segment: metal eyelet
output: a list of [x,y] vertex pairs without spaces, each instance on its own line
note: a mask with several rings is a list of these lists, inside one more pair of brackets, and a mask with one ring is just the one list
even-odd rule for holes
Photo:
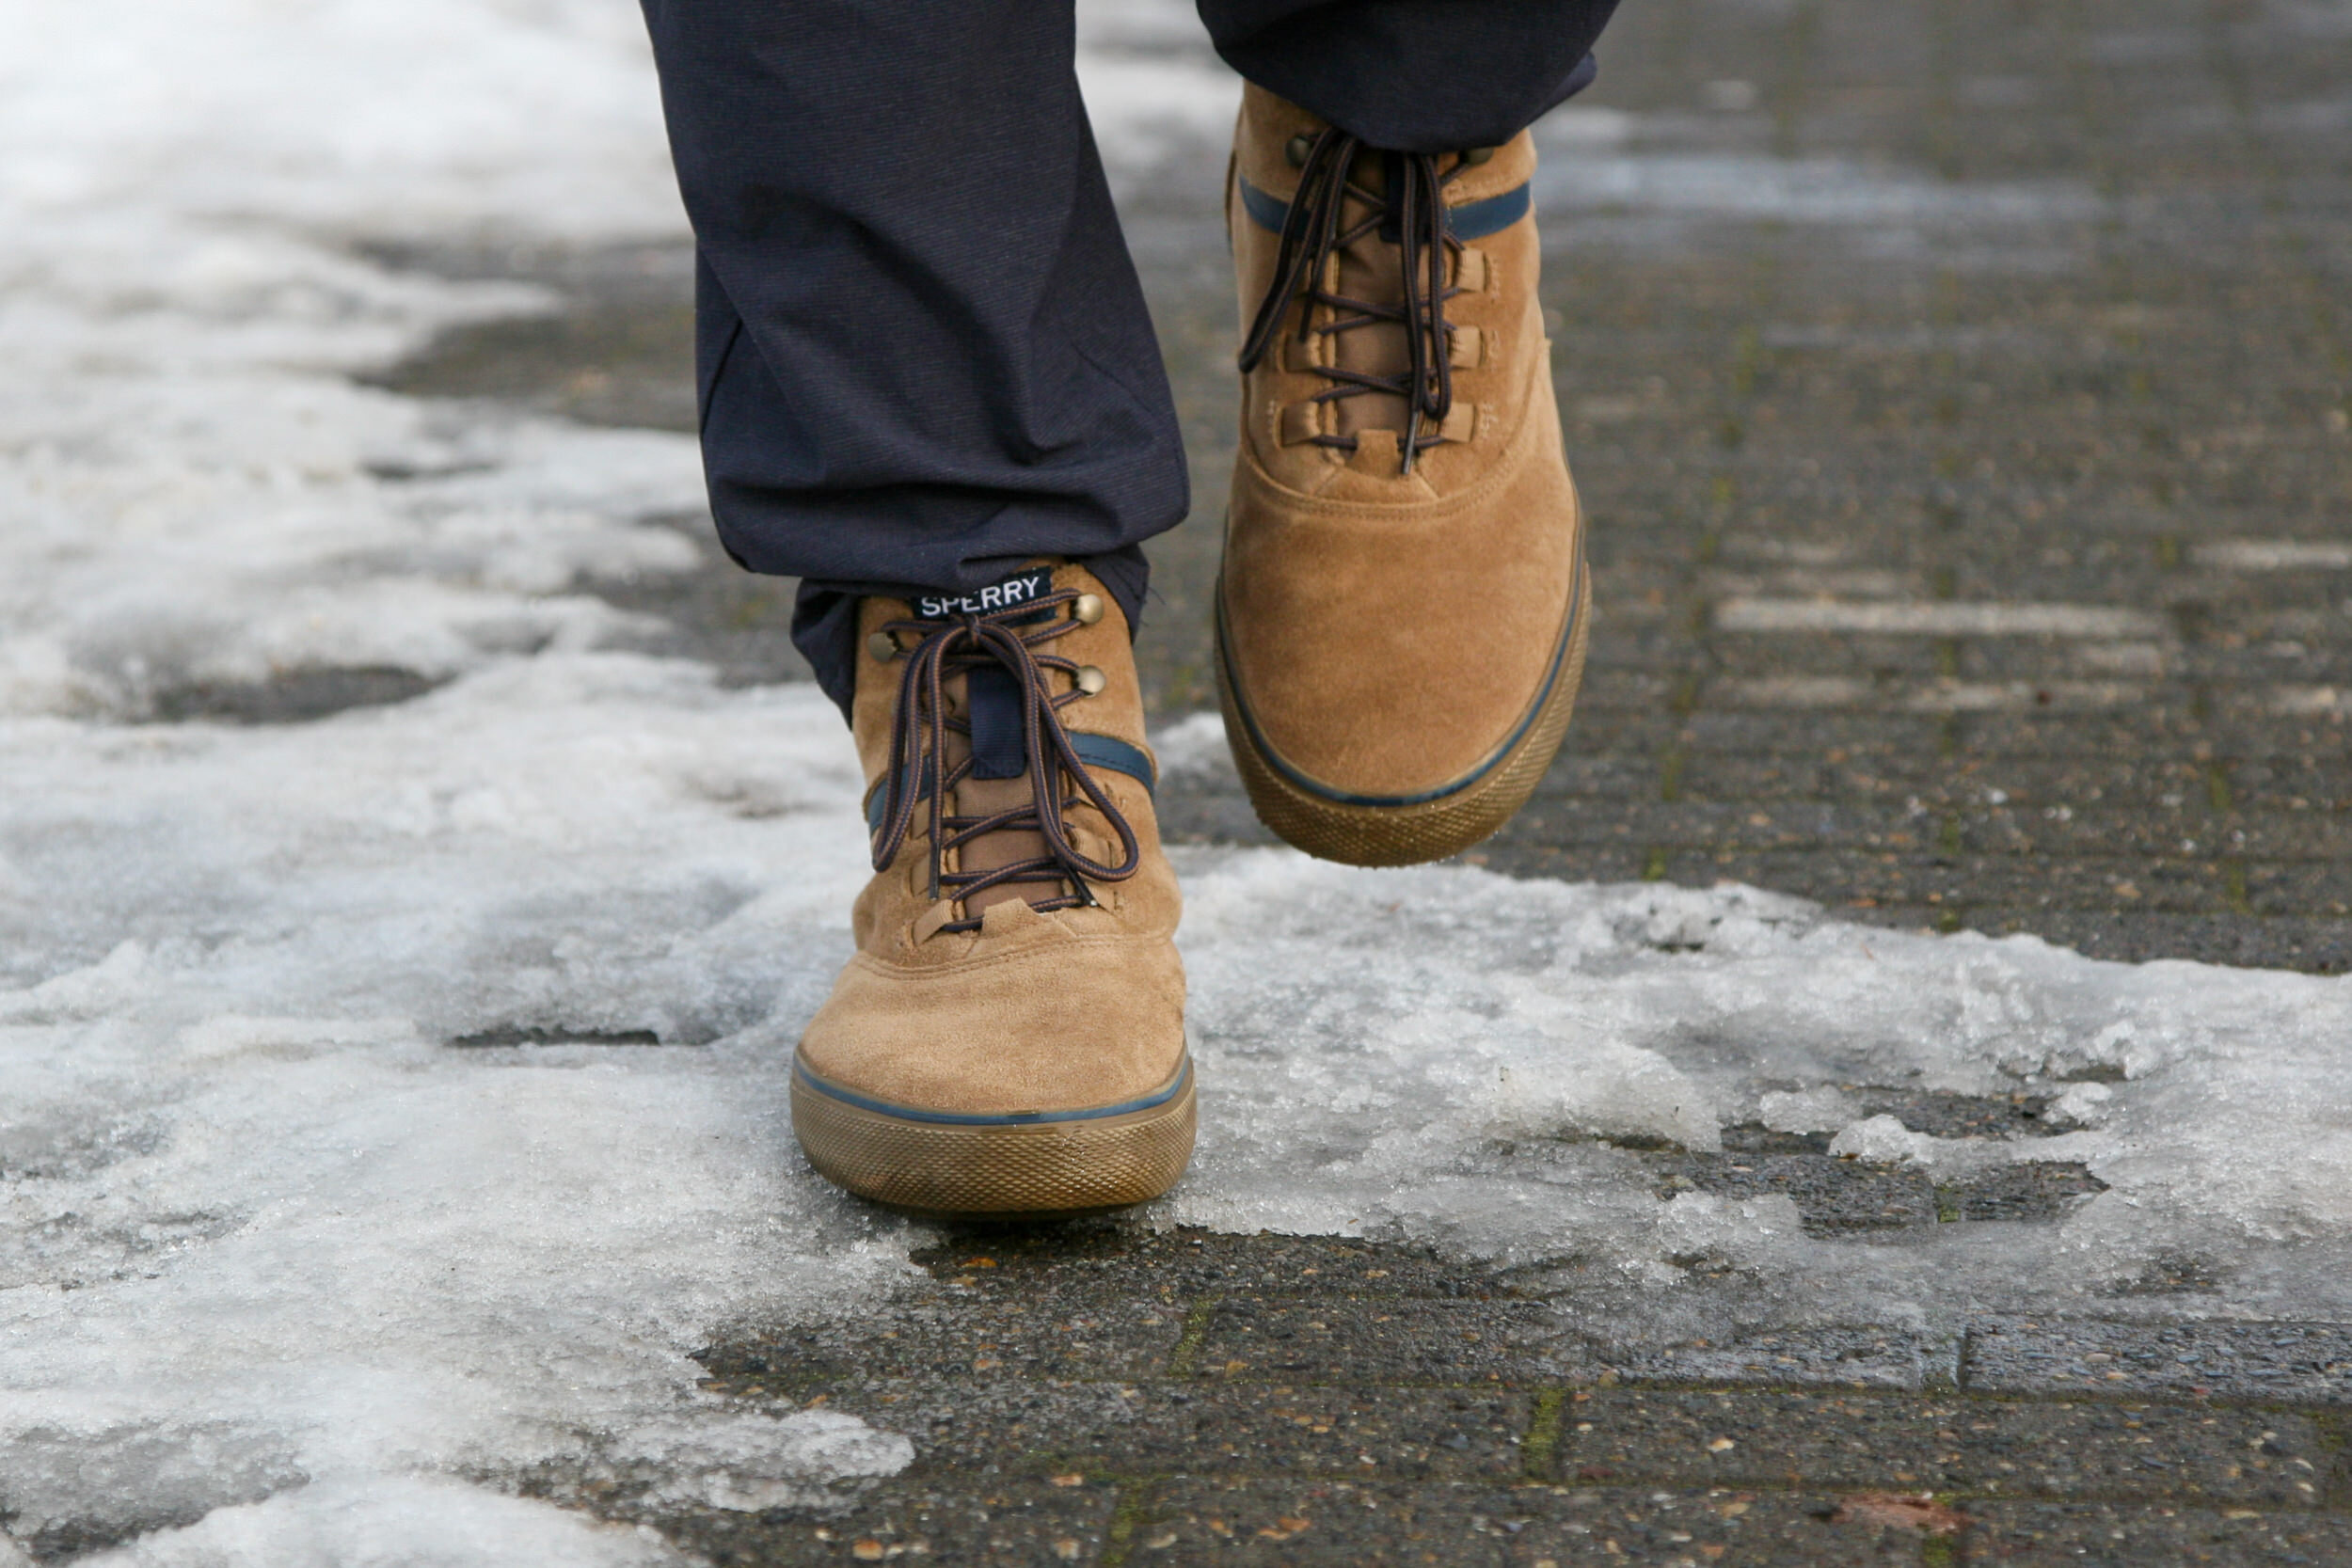
[[869,634],[866,641],[866,647],[869,656],[877,661],[886,663],[895,659],[900,650],[893,633],[879,630]]
[[1073,615],[1078,624],[1089,626],[1099,623],[1104,615],[1104,605],[1101,596],[1090,593],[1080,594],[1073,606]]
[[1099,695],[1107,686],[1107,676],[1101,668],[1090,665],[1079,667],[1074,675],[1074,683],[1077,689],[1086,696]]
[[1314,143],[1313,136],[1302,134],[1290,138],[1285,147],[1285,155],[1288,162],[1293,167],[1303,167],[1311,152]]

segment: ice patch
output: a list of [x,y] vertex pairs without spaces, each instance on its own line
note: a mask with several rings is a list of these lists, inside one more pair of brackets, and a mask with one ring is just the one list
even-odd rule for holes
[[399,670],[436,681],[520,648],[596,646],[627,624],[599,601],[566,594],[576,576],[680,569],[695,557],[647,515],[699,509],[702,486],[691,441],[650,433],[588,432],[505,416],[430,411],[323,373],[382,363],[454,322],[546,306],[532,292],[395,277],[339,249],[345,237],[549,230],[582,240],[683,231],[640,21],[631,8],[567,1],[524,8],[457,0],[261,8],[246,0],[193,0],[165,8],[99,0],[68,8],[7,5],[0,90],[0,253],[1,429],[0,712],[149,714],[182,687],[247,685],[314,669]]
[[[672,1455],[671,1481],[707,1498],[820,1496],[828,1480],[877,1473],[902,1440],[823,1423],[760,1427],[698,1393],[691,1352],[724,1324],[839,1311],[906,1275],[907,1227],[853,1207],[791,1167],[777,1007],[797,1018],[846,948],[839,913],[863,863],[839,721],[800,691],[720,693],[700,668],[627,657],[538,655],[405,705],[287,730],[126,731],[53,720],[0,721],[13,776],[40,781],[0,807],[0,839],[53,895],[0,904],[0,930],[28,983],[0,993],[0,1141],[9,1178],[0,1188],[0,1500],[27,1533],[137,1529],[310,1482],[372,1488],[407,1475],[499,1474],[596,1451],[606,1430]],[[300,1512],[255,1513],[253,1529],[310,1530]],[[553,1043],[485,1049],[447,1042],[500,1034]],[[677,1044],[564,1044],[620,1037]]]
[[821,1506],[830,1499],[829,1483],[844,1477],[885,1477],[904,1469],[915,1457],[912,1443],[899,1434],[876,1432],[853,1415],[813,1409],[780,1418],[741,1414],[730,1419],[655,1422],[632,1431],[610,1450],[613,1462],[649,1466],[655,1478],[648,1491],[655,1499],[670,1503],[700,1503],[735,1512],[756,1512],[772,1508]]
[[[1804,904],[1742,889],[1601,888],[1509,880],[1460,867],[1374,874],[1315,864],[1284,853],[1186,851],[1186,955],[1202,1048],[1203,1134],[1196,1173],[1160,1210],[1167,1221],[1439,1239],[1457,1252],[1514,1266],[1613,1271],[1652,1294],[1610,1305],[1620,1335],[1668,1320],[1671,1291],[1726,1259],[1753,1284],[1759,1322],[1810,1323],[1947,1318],[1964,1302],[2039,1310],[2099,1301],[2165,1251],[2218,1259],[2236,1311],[2320,1318],[2352,1309],[2344,1075],[2333,1043],[2352,1029],[2352,989],[2344,981],[2168,963],[2133,967],[2092,962],[2029,938],[1936,937],[1839,926]],[[2082,1162],[2111,1187],[2049,1226],[1969,1227],[1937,1245],[1870,1246],[1802,1236],[1784,1215],[1690,1194],[1661,1206],[1629,1147],[1711,1148],[1730,1106],[1792,1132],[1842,1129],[1833,1152],[1925,1166],[1941,1181],[2023,1161]],[[2027,1140],[1944,1138],[1851,1112],[1844,1085],[1992,1097],[2050,1096],[2082,1132]]]
[[1823,1085],[1799,1091],[1768,1091],[1759,1097],[1757,1120],[1769,1130],[1791,1133],[1835,1132],[1858,1119],[1858,1109],[1849,1096],[1834,1086]]
[[2099,1127],[2109,1119],[2114,1090],[2105,1083],[2088,1082],[2071,1085],[2044,1110],[2044,1118],[2054,1125],[2063,1127]]
[[1929,1134],[1912,1131],[1892,1115],[1880,1115],[1854,1122],[1841,1130],[1829,1145],[1828,1152],[1834,1156],[1886,1164],[1929,1164],[1941,1141]]
[[1222,775],[1231,780],[1236,777],[1221,715],[1215,710],[1192,713],[1173,721],[1155,726],[1150,738],[1162,778],[1207,779]]
[[253,1503],[218,1509],[192,1526],[162,1531],[119,1549],[80,1560],[95,1568],[507,1568],[529,1563],[570,1568],[684,1568],[685,1560],[649,1529],[603,1526],[545,1503],[492,1495],[450,1482],[384,1478],[370,1481],[316,1484]]
[[[0,24],[15,42],[0,64],[0,201],[87,251],[91,238],[131,242],[142,217],[163,216],[173,228],[124,245],[102,277],[137,268],[142,283],[206,263],[175,245],[183,219],[226,218],[245,231],[301,228],[382,233],[384,226],[434,234],[524,224],[589,238],[681,230],[642,21],[633,7],[564,0],[519,6],[469,0],[348,0],[286,8],[243,0],[181,0],[162,8],[133,0],[92,0],[64,8],[10,0]],[[265,293],[284,281],[264,268],[252,280]],[[103,236],[68,231],[75,221],[108,226]]]
[[1195,8],[1185,0],[1081,0],[1076,8],[1077,74],[1091,125],[1115,190],[1123,197],[1154,177],[1189,170],[1203,193],[1214,193],[1240,104],[1241,79],[1214,54]]

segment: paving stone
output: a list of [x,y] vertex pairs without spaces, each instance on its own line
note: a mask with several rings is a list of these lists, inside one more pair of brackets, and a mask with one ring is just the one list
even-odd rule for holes
[[[1693,1188],[1745,1199],[1767,1195],[1785,1195],[1796,1203],[1808,1233],[1825,1235],[1886,1231],[1960,1222],[2050,1222],[2058,1218],[2082,1197],[2106,1189],[2079,1163],[2022,1161],[1939,1185],[1919,1170],[1844,1160],[1826,1155],[1827,1135],[1772,1134],[1761,1129],[1735,1129],[1721,1154],[1681,1154],[1653,1159],[1661,1196]],[[2059,1129],[2040,1127],[2007,1101],[1978,1118],[1934,1103],[1906,1105],[1901,1096],[1860,1097],[1866,1114],[1896,1114],[1909,1129],[1944,1137],[1988,1136],[1995,1125],[2013,1137],[2056,1132]]]
[[1956,748],[1969,754],[2049,757],[2090,756],[2113,752],[2185,752],[2206,736],[2202,723],[2185,711],[2174,710],[2159,714],[2119,716],[2112,714],[2044,711],[1969,715],[1958,722]]
[[1003,1292],[1025,1300],[1043,1288],[1067,1295],[1152,1295],[1184,1304],[1208,1292],[1320,1294],[1388,1298],[1404,1293],[1477,1298],[1512,1293],[1507,1283],[1446,1260],[1426,1246],[1371,1243],[1335,1236],[1241,1235],[1184,1227],[1163,1232],[1117,1218],[1043,1226],[960,1227],[941,1243],[914,1256],[939,1279],[985,1293]]
[[[1659,879],[1657,870],[1661,852],[1638,845],[1566,845],[1529,843],[1526,836],[1542,831],[1538,826],[1514,832],[1510,829],[1462,856],[1463,862],[1518,877],[1542,877],[1569,881],[1622,882]],[[1549,814],[1538,813],[1538,823]]]
[[2048,812],[1965,809],[1959,814],[1961,845],[1965,849],[2013,854],[2123,854],[2159,856],[2233,855],[2250,860],[2352,860],[2352,820],[2333,815],[2284,812],[2217,814],[2201,799],[2167,808],[2136,807],[2128,811],[2070,811],[2061,821]]
[[1580,801],[1574,811],[1552,813],[1534,806],[1533,818],[1505,830],[1514,839],[1530,838],[1555,845],[1637,843],[1645,846],[1729,847],[1766,849],[1804,847],[1875,848],[1890,846],[1917,847],[1938,829],[1898,803],[1791,800],[1733,802],[1690,800],[1628,800]]
[[2246,902],[2253,913],[2264,915],[2339,914],[2352,909],[2352,858],[2342,862],[2309,861],[2280,863],[2249,863],[2243,869]]
[[1152,1375],[1165,1366],[1182,1333],[1184,1308],[1150,1297],[1105,1300],[1045,1291],[1027,1295],[960,1296],[952,1291],[908,1302],[853,1322],[787,1329],[720,1342],[700,1354],[714,1387],[725,1392],[799,1395],[856,1386],[863,1381],[961,1373],[982,1376],[1133,1379]]
[[2029,1568],[2064,1563],[2071,1568],[2171,1568],[2175,1565],[2338,1564],[2352,1562],[2352,1520],[2343,1516],[2092,1502],[2031,1504],[2002,1502],[1969,1505],[1975,1523],[1967,1541],[1968,1561]]
[[1539,1376],[1547,1364],[1544,1347],[1555,1330],[1549,1310],[1534,1304],[1240,1298],[1217,1304],[1199,1349],[1193,1371],[1201,1378],[1288,1381],[1367,1380],[1367,1370],[1375,1369],[1379,1382],[1450,1386],[1521,1382]]
[[1808,1233],[1829,1234],[1936,1225],[1938,1213],[1936,1190],[1926,1175],[1911,1169],[1852,1162],[1819,1154],[1706,1155],[1683,1155],[1661,1171],[1661,1196],[1694,1188],[1744,1200],[1770,1195],[1785,1196],[1795,1201]]
[[[2273,712],[2265,701],[2263,712],[2233,707],[2214,714],[2204,726],[2201,742],[2217,756],[2275,756],[2309,766],[2330,764],[2341,768],[2352,752],[2352,727],[2332,715],[2316,721],[2294,711]],[[2297,692],[2279,692],[2272,695],[2279,700],[2296,699]]]
[[1800,736],[1808,748],[1856,752],[1886,746],[1935,754],[1943,750],[1947,727],[1941,719],[1914,716],[1814,710],[1793,714],[1710,711],[1692,714],[1677,738],[1693,751],[1750,752],[1794,749]]
[[1947,1222],[2049,1223],[2059,1218],[2083,1198],[2106,1189],[2107,1184],[2091,1175],[2085,1165],[2069,1162],[2021,1162],[1980,1173],[1966,1180],[1941,1185],[1935,1190],[1941,1217]]
[[252,724],[296,723],[312,721],[351,708],[405,703],[436,689],[442,682],[403,668],[337,667],[286,670],[262,680],[245,682],[200,681],[163,688],[151,698],[151,718],[167,723],[209,720]]
[[[1796,1133],[1766,1128],[1759,1121],[1725,1125],[1721,1132],[1724,1156],[1824,1154],[1835,1134],[1827,1132]],[[1852,1092],[1851,1085],[1841,1085],[1849,1094]]]
[[653,1515],[650,1521],[675,1545],[718,1568],[797,1568],[801,1565],[872,1562],[1029,1565],[1050,1568],[1099,1560],[1120,1493],[1109,1485],[1016,1481],[967,1490],[894,1480],[881,1484],[845,1507],[769,1510],[758,1513],[714,1511]]
[[1555,1451],[1559,1480],[1612,1483],[1959,1492],[1992,1495],[2135,1497],[2291,1508],[2313,1506],[2310,1468],[2327,1464],[2329,1450],[2310,1418],[2270,1412],[2167,1405],[2010,1402],[1978,1399],[1615,1388],[1578,1391],[1566,1410]]
[[1989,1138],[2005,1139],[2046,1135],[2052,1131],[2039,1118],[2047,1100],[2020,1093],[2002,1096],[1976,1096],[1948,1091],[1922,1091],[1888,1089],[1867,1085],[1851,1085],[1848,1091],[1867,1115],[1893,1115],[1908,1129],[1946,1138]]
[[1377,1475],[1390,1480],[1468,1478],[1516,1480],[1524,1466],[1520,1442],[1532,1416],[1532,1397],[1518,1393],[1352,1386],[1256,1385],[1239,1382],[1204,1386],[940,1379],[918,1383],[870,1385],[831,1402],[915,1441],[919,1475],[970,1477],[983,1473],[1112,1477],[1175,1471],[1237,1470],[1259,1474]]
[[485,322],[447,334],[398,366],[364,379],[370,384],[410,394],[506,401],[584,422],[692,432],[696,427],[692,349],[691,250],[673,244],[640,244],[580,250],[506,246],[469,255],[438,250],[428,257],[389,245],[370,246],[377,259],[398,265],[421,265],[451,277],[503,277],[520,274],[565,291],[573,305],[564,311]]
[[[1670,879],[1698,886],[1731,879],[1850,908],[1861,902],[1958,907],[1981,903],[2017,910],[2061,909],[2223,913],[2233,901],[2231,867],[2217,861],[2192,862],[2118,856],[2070,859],[1836,849],[1761,850],[1724,847],[1668,851],[1664,865]],[[1910,851],[1921,851],[1939,837],[1936,823],[1923,820]]]
[[1619,754],[1591,754],[1573,749],[1565,749],[1538,786],[1537,799],[1655,799],[1658,791],[1658,769],[1654,760]]
[[2229,761],[2225,777],[2234,798],[2250,805],[2340,814],[2352,808],[2352,773],[2342,767],[2340,759],[2321,760],[2288,756],[2253,755]]
[[2123,1322],[2074,1318],[1990,1317],[1971,1322],[1965,1370],[1966,1386],[1973,1388],[2042,1392],[2184,1390],[2218,1397],[2327,1405],[2352,1404],[2352,1324],[2225,1322]]
[[1577,1382],[1604,1386],[1637,1381],[1647,1383],[1847,1387],[1916,1391],[1955,1386],[1959,1376],[1960,1337],[1899,1325],[1866,1323],[1748,1332],[1727,1329],[1718,1337],[1657,1345],[1629,1345],[1592,1340],[1559,1352],[1563,1369]]
[[1837,1499],[1732,1492],[1455,1486],[1402,1488],[1340,1481],[1291,1483],[1188,1478],[1166,1483],[1134,1531],[1130,1562],[1322,1563],[1566,1568],[1579,1564],[1651,1563],[1664,1565],[1800,1563],[1826,1568],[1917,1562],[1919,1532],[1867,1523],[1832,1524]]

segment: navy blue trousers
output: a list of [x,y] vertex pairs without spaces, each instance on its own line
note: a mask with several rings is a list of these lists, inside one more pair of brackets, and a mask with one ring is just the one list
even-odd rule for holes
[[[677,173],[697,242],[697,367],[702,441],[713,513],[727,552],[749,570],[803,578],[793,635],[829,694],[846,706],[853,678],[855,601],[865,592],[978,588],[1040,554],[1085,559],[1137,626],[1148,577],[1140,543],[1180,522],[1188,510],[1186,466],[1163,365],[1077,90],[1072,0],[644,0]],[[1436,152],[1502,142],[1591,79],[1591,47],[1617,0],[1198,0],[1213,43],[1240,73],[1376,146]]]

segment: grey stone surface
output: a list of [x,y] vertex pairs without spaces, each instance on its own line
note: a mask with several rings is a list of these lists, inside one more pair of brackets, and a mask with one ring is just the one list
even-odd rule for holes
[[1120,1385],[972,1380],[864,1386],[831,1402],[917,1440],[925,1468],[947,1475],[1120,1476],[1174,1471],[1368,1476],[1389,1481],[1460,1479],[1517,1480],[1525,1466],[1520,1444],[1532,1419],[1533,1395],[1520,1391],[1406,1388],[1345,1385],[1238,1385],[1202,1388],[1150,1383]]
[[802,1565],[890,1561],[913,1564],[981,1563],[1059,1568],[1068,1563],[1099,1561],[1111,1534],[1120,1493],[1115,1486],[1079,1482],[1064,1487],[1048,1481],[1013,1482],[967,1490],[935,1488],[917,1481],[889,1481],[836,1510],[747,1513],[648,1511],[640,1515],[679,1546],[720,1568],[798,1568]]
[[2183,1390],[2223,1397],[2310,1404],[2352,1405],[2352,1325],[2236,1322],[2112,1322],[2080,1319],[1987,1318],[1972,1323],[1964,1374],[1969,1387],[2038,1392],[2114,1389],[2135,1392]]
[[729,1346],[710,1366],[715,1377],[782,1389],[834,1387],[877,1380],[927,1376],[1073,1378],[1136,1378],[1162,1371],[1180,1331],[1185,1307],[1152,1298],[1069,1296],[1051,1287],[1027,1293],[995,1292],[983,1299],[951,1286],[932,1299],[908,1303],[888,1316],[788,1330]]
[[1935,1225],[1938,1213],[1936,1189],[1923,1174],[1899,1167],[1858,1164],[1810,1153],[1738,1156],[1684,1155],[1661,1183],[1661,1194],[1692,1187],[1742,1200],[1775,1194],[1795,1200],[1807,1230],[1819,1234]]
[[1201,1379],[1323,1380],[1361,1377],[1366,1367],[1378,1367],[1383,1382],[1455,1386],[1533,1381],[1545,1364],[1542,1345],[1552,1318],[1539,1304],[1437,1302],[1403,1297],[1371,1300],[1319,1297],[1306,1299],[1242,1298],[1216,1303],[1192,1370]]
[[1588,1344],[1563,1354],[1563,1367],[1577,1383],[1605,1386],[1631,1379],[1660,1384],[1702,1384],[1880,1389],[1915,1392],[1955,1387],[1959,1379],[1961,1338],[1955,1334],[1918,1331],[1901,1325],[1867,1323],[1746,1332],[1726,1324],[1708,1336],[1662,1345]]
[[1835,1498],[1756,1495],[1722,1491],[1628,1491],[1532,1487],[1505,1490],[1461,1487],[1397,1489],[1341,1481],[1278,1483],[1186,1478],[1160,1488],[1138,1525],[1128,1562],[1343,1563],[1536,1568],[1588,1563],[1804,1563],[1837,1568],[1918,1562],[1919,1532],[1900,1527],[1834,1523]]
[[209,719],[242,723],[294,723],[311,721],[351,708],[405,702],[435,689],[438,682],[400,667],[290,670],[265,680],[249,682],[197,682],[167,687],[152,696],[152,717],[165,722]]
[[2189,1499],[2273,1508],[2312,1508],[2313,1473],[2331,1459],[2328,1444],[2308,1418],[2269,1412],[2192,1406],[1718,1390],[1618,1389],[1580,1390],[1570,1407],[1557,1449],[1560,1479],[1610,1483],[1928,1491],[1938,1493]]
[[2352,1523],[2340,1515],[2274,1514],[2251,1511],[2080,1502],[2030,1504],[2002,1503],[1971,1506],[1976,1524],[1968,1542],[1968,1560],[2032,1568],[2064,1563],[2073,1568],[2171,1568],[2175,1565],[2328,1565],[2352,1562]]

